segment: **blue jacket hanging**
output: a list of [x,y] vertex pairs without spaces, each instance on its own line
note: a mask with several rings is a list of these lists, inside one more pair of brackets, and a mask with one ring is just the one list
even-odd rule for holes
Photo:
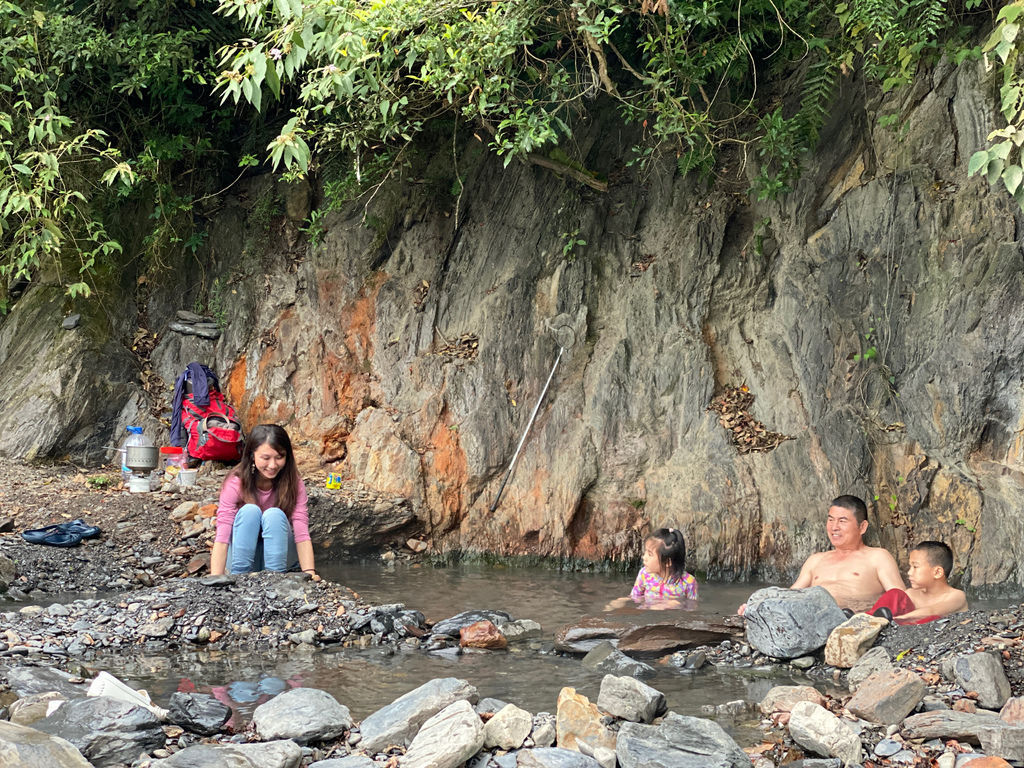
[[181,446],[182,404],[185,396],[186,382],[191,382],[193,403],[204,408],[209,405],[209,382],[215,389],[219,390],[219,379],[212,369],[198,362],[191,362],[178,377],[175,382],[170,430],[170,445],[175,446]]

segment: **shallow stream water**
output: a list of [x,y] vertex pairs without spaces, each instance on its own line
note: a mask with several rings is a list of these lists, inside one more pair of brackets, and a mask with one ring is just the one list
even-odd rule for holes
[[[671,620],[676,612],[625,610],[606,615],[602,610],[611,599],[628,595],[633,579],[627,574],[561,572],[552,569],[466,565],[444,568],[402,563],[391,565],[368,561],[321,565],[323,576],[351,588],[370,604],[401,602],[424,613],[429,620],[437,621],[469,609],[503,610],[517,619],[532,619],[543,626],[542,640],[500,652],[482,652],[447,658],[417,650],[365,649],[330,647],[319,651],[305,645],[272,654],[218,651],[208,648],[142,656],[102,655],[88,664],[108,671],[136,687],[147,689],[158,704],[164,705],[173,691],[212,693],[235,710],[235,728],[244,727],[256,706],[289,687],[306,686],[327,690],[360,719],[430,679],[451,676],[465,679],[477,687],[481,697],[500,698],[534,712],[554,712],[559,691],[569,685],[595,701],[603,674],[584,668],[580,659],[551,653],[555,630],[589,615],[615,616],[633,623]],[[696,673],[686,673],[669,664],[654,664],[657,674],[646,682],[665,693],[670,709],[682,714],[701,715],[701,708],[738,699],[757,702],[775,685],[801,683],[822,687],[822,681],[793,677],[776,668],[706,668]],[[711,617],[732,613],[760,585],[747,583],[702,583],[696,614]],[[752,743],[758,736],[749,724],[719,721],[743,743]],[[973,607],[985,607],[980,601],[972,600]],[[987,601],[991,608],[1001,601]]]
[[[569,685],[595,701],[603,674],[585,668],[579,659],[551,653],[555,629],[588,615],[601,615],[608,601],[628,594],[633,579],[622,574],[560,572],[555,570],[467,565],[445,568],[400,564],[390,567],[375,563],[334,563],[321,568],[323,576],[350,587],[371,604],[401,602],[436,621],[469,609],[492,609],[540,622],[544,634],[539,643],[513,647],[510,651],[466,654],[453,659],[413,650],[361,649],[342,648],[313,651],[301,646],[273,656],[222,652],[208,649],[132,658],[108,657],[92,662],[138,687],[146,688],[159,704],[175,690],[210,692],[236,710],[236,725],[244,725],[257,705],[291,686],[312,686],[331,692],[358,720],[430,679],[451,676],[465,679],[476,686],[481,696],[512,702],[532,712],[554,712],[559,691]],[[647,682],[664,693],[672,711],[699,716],[702,706],[742,699],[758,702],[773,685],[810,682],[762,669],[705,669],[695,674],[682,672],[670,664],[655,664],[658,674]],[[744,584],[701,584],[698,614],[708,616],[731,614],[758,585]],[[627,610],[614,614],[633,623],[670,620],[675,612]],[[722,722],[731,731],[735,724]]]

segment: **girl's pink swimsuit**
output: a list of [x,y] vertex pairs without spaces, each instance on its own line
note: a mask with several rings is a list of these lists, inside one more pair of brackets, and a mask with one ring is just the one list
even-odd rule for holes
[[673,599],[698,599],[698,586],[694,577],[685,571],[676,579],[666,581],[642,567],[639,572],[630,595],[634,601],[649,601],[668,598]]

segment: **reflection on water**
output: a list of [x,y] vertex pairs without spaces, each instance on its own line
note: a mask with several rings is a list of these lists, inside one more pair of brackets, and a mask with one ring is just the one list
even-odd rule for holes
[[[324,576],[352,588],[371,604],[402,602],[436,621],[471,608],[504,610],[516,618],[530,618],[541,624],[544,634],[541,641],[504,652],[480,652],[449,658],[411,650],[329,648],[318,652],[305,645],[275,655],[188,649],[170,654],[130,658],[109,654],[90,663],[150,692],[161,706],[174,691],[207,691],[234,709],[234,726],[243,728],[255,707],[289,687],[308,686],[329,691],[359,719],[430,679],[449,676],[464,678],[476,686],[482,697],[494,697],[515,703],[531,712],[554,711],[559,690],[569,685],[595,701],[603,674],[584,669],[579,659],[551,654],[552,637],[559,626],[599,613],[610,600],[629,594],[633,577],[622,574],[567,573],[549,570],[472,566],[441,568],[403,564],[387,567],[374,563],[333,563],[321,566]],[[670,665],[656,664],[657,674],[649,683],[664,693],[672,710],[698,716],[702,706],[740,699],[758,702],[773,685],[809,682],[780,676],[774,670],[710,669],[687,675]],[[731,614],[760,584],[703,583],[695,613],[705,616]],[[673,613],[627,609],[614,614],[623,621],[644,622],[671,619]],[[756,738],[755,732],[739,730],[736,737],[744,744]],[[723,722],[724,727],[736,731],[734,724]]]
[[[150,692],[160,704],[175,690],[209,692],[234,709],[236,727],[244,725],[257,705],[289,687],[310,686],[329,691],[359,719],[430,679],[451,676],[469,680],[483,696],[512,702],[532,712],[554,711],[559,690],[570,685],[595,701],[603,674],[584,668],[579,659],[551,654],[552,639],[558,626],[601,612],[607,602],[628,593],[633,579],[623,574],[566,573],[548,570],[466,566],[440,569],[403,565],[385,569],[375,563],[348,563],[323,566],[323,576],[350,586],[371,604],[402,602],[436,621],[471,608],[504,610],[516,618],[530,618],[541,624],[545,636],[538,642],[506,651],[470,653],[452,658],[411,650],[329,648],[318,652],[301,646],[276,656],[206,650],[132,659],[102,658],[95,664]],[[657,675],[647,682],[665,693],[671,710],[699,716],[702,705],[742,699],[758,702],[773,685],[800,682],[765,670],[709,670],[687,675],[670,665],[656,665]],[[734,612],[755,586],[728,584],[702,584],[698,614],[710,616]],[[617,613],[626,622],[670,620],[673,613],[629,610]]]
[[[162,705],[173,691],[210,693],[233,709],[234,728],[243,727],[257,706],[290,687],[310,686],[326,690],[351,709],[353,716],[358,720],[430,679],[449,676],[466,679],[477,687],[481,697],[492,697],[512,702],[532,712],[554,712],[558,694],[563,686],[571,686],[595,701],[603,674],[585,669],[578,659],[525,651],[464,655],[451,659],[414,651],[401,651],[389,656],[377,651],[345,651],[334,653],[290,653],[287,657],[268,658],[206,652],[128,659],[107,657],[98,666],[147,691]],[[670,666],[664,666],[647,682],[665,693],[670,709],[683,714],[700,715],[701,705],[737,700],[760,701],[773,685],[809,683],[765,670],[711,670],[695,675],[682,674]]]

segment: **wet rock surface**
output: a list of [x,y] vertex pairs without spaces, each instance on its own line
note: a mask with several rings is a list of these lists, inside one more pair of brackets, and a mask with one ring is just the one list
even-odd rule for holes
[[484,725],[468,700],[459,700],[449,705],[423,723],[409,747],[401,763],[410,768],[458,768],[479,751],[484,743]]
[[656,623],[634,625],[601,617],[587,617],[578,622],[560,627],[555,634],[555,648],[561,652],[573,654],[588,654],[596,648],[611,644],[623,652],[638,656],[662,656],[678,649],[695,647],[729,640],[743,634],[743,620],[735,616],[722,617],[713,621],[706,618],[683,616]]
[[644,662],[633,659],[620,651],[608,641],[602,641],[584,656],[582,662],[584,666],[612,674],[621,675],[627,675],[639,678],[649,677],[655,674],[654,668]]
[[69,701],[63,704],[52,714],[32,725],[35,729],[65,739],[76,747],[86,759],[99,768],[131,762],[142,752],[148,752],[162,745],[166,739],[158,718],[145,709],[106,697],[100,696]]
[[367,717],[361,725],[361,744],[363,749],[375,751],[392,744],[408,745],[423,723],[454,702],[464,700],[474,703],[478,700],[477,689],[465,681],[454,678],[446,678],[431,681],[409,692],[390,704]]
[[823,647],[834,629],[845,622],[846,618],[829,593],[820,587],[798,590],[769,587],[755,592],[748,600],[745,614],[747,637],[752,646],[765,655],[782,659],[790,659],[814,652]]
[[220,731],[231,716],[231,709],[210,695],[175,692],[171,696],[168,708],[168,720],[190,731],[203,735],[212,735]]
[[337,738],[352,727],[352,720],[349,709],[329,694],[321,690],[306,688],[296,688],[282,693],[256,708],[252,719],[258,733],[266,740],[289,739],[302,744],[312,741],[323,741]]
[[672,766],[676,768],[747,768],[750,759],[720,726],[708,720],[668,713],[659,725],[644,725],[636,723],[623,723],[615,749],[619,764],[623,768],[640,768],[644,766]]
[[619,677],[607,674],[602,681],[597,703],[598,709],[623,720],[642,723],[651,723],[655,717],[664,713],[667,707],[663,693],[631,677]]
[[[567,687],[557,699],[557,715],[532,714],[504,701],[486,700],[473,707],[477,690],[467,681],[452,677],[430,681],[357,723],[352,721],[344,704],[318,689],[296,687],[257,707],[252,726],[240,734],[216,725],[224,713],[205,697],[175,693],[167,703],[169,719],[161,724],[148,709],[100,697],[86,697],[88,679],[34,662],[75,663],[65,655],[34,652],[28,661],[9,657],[5,680],[18,699],[8,711],[28,711],[40,705],[47,689],[68,700],[55,713],[33,722],[31,732],[59,729],[93,765],[209,766],[224,765],[294,768],[322,763],[324,768],[387,768],[396,757],[405,765],[453,768],[466,762],[478,768],[512,768],[523,765],[624,767],[634,765],[766,768],[782,765],[928,766],[949,768],[1023,754],[1019,698],[1009,699],[1000,713],[981,707],[979,692],[963,688],[964,671],[953,673],[957,660],[983,654],[1003,668],[1011,693],[1020,693],[1020,646],[1019,607],[994,615],[974,611],[945,621],[958,632],[946,633],[943,625],[883,628],[877,646],[861,659],[879,667],[859,682],[855,697],[798,686],[777,686],[760,702],[731,702],[711,708],[716,716],[749,721],[758,708],[764,743],[743,749],[714,722],[664,711],[662,694],[631,677],[607,675],[595,702]],[[320,611],[320,620],[333,616],[348,628],[346,636],[328,621],[323,628],[350,641],[366,636],[382,643],[403,642],[401,617],[423,621],[400,604],[367,607],[345,588],[292,576],[257,574],[226,579],[178,579],[129,595],[148,610],[173,610],[175,598],[190,595],[185,604],[207,606],[206,617],[221,627],[230,604],[245,609],[235,590],[287,603],[292,622]],[[781,671],[793,665],[774,662],[743,641],[731,640],[666,657],[684,674],[693,674],[694,656],[706,667]],[[77,618],[73,602],[66,612],[14,614],[17,622],[47,621],[49,629]],[[825,650],[810,658],[810,676],[842,683],[844,670],[825,664]],[[288,635],[296,626],[279,625],[266,637],[284,650],[298,643]],[[166,635],[156,639],[140,633],[141,643],[185,644],[176,622]],[[208,643],[247,644],[253,635],[233,628]],[[22,730],[26,749],[55,745]],[[389,633],[375,638],[371,625],[382,626],[381,617],[390,617]],[[323,647],[322,633],[312,627],[315,647]],[[985,679],[994,675],[991,661],[984,661]],[[852,681],[858,665],[845,673]],[[317,610],[296,610],[315,603]]]

